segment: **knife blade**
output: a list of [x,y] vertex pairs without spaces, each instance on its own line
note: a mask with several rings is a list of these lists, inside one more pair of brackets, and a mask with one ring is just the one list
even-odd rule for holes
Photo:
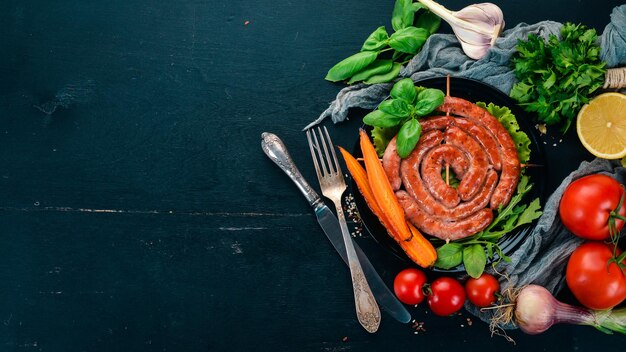
[[[262,140],[261,145],[265,154],[289,176],[313,208],[319,224],[332,245],[346,264],[348,260],[339,223],[337,218],[303,177],[293,161],[281,139],[273,133],[265,132],[261,134]],[[353,241],[354,246],[365,276],[377,301],[387,313],[400,322],[407,323],[411,321],[411,315],[402,304],[389,289],[360,247]]]

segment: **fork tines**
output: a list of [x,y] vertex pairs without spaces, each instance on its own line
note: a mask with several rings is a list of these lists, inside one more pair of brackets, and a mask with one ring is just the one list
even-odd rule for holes
[[324,125],[322,133],[322,128],[318,127],[316,133],[315,129],[306,130],[307,138],[314,164],[314,165],[318,178],[326,177],[332,175],[341,174],[341,169],[331,139],[325,126]]

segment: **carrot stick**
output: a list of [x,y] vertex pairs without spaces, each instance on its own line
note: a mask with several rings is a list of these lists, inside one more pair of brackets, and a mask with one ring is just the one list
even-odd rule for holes
[[[407,223],[404,212],[395,195],[375,150],[365,131],[360,129],[360,143],[367,171],[364,176],[362,173],[363,169],[354,158],[350,162],[355,170],[360,168],[361,171],[356,171],[361,182],[365,184],[364,179],[366,179],[370,189],[366,191],[370,196],[363,196],[373,198],[373,202],[380,213],[379,218],[389,233],[403,249],[409,258],[422,267],[428,267],[433,265],[437,257],[436,251],[432,244],[413,226]],[[364,185],[363,189],[369,188]],[[354,167],[355,164],[358,168]]]
[[384,170],[376,152],[366,132],[362,128],[360,131],[360,144],[368,177],[368,181],[377,204],[381,209],[383,216],[387,217],[392,228],[390,230],[402,240],[407,240],[411,238],[411,233],[406,223],[404,211],[397,200]]
[[410,259],[420,266],[425,268],[430,267],[434,264],[437,258],[437,253],[432,243],[421,234],[419,230],[409,223],[408,226],[411,231],[413,236],[410,241],[403,241],[399,242],[400,246]]

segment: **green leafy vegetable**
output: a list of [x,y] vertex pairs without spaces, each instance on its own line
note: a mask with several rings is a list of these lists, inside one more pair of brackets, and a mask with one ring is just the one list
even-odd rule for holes
[[[394,32],[389,34],[384,26],[378,27],[367,37],[358,53],[343,60],[332,67],[325,78],[332,82],[345,81],[349,84],[360,82],[367,84],[373,84],[389,82],[398,77],[403,64],[409,61],[422,47],[429,36],[438,30],[441,19],[429,11],[420,3],[413,0],[395,0],[391,21]],[[374,58],[369,54],[361,54],[367,52],[377,53]],[[422,9],[423,11],[416,15]]]
[[399,125],[394,126],[389,128],[380,127],[374,126],[371,133],[373,144],[379,156],[382,156],[390,141],[398,132],[399,128]]
[[430,34],[427,29],[410,26],[399,30],[390,36],[388,43],[391,48],[403,53],[415,54],[423,45]]
[[347,83],[350,84],[368,79],[373,76],[385,74],[391,71],[393,67],[393,63],[392,60],[385,60],[377,59],[365,68],[354,75]]
[[518,101],[526,111],[537,113],[539,121],[552,125],[560,124],[563,132],[567,131],[580,108],[589,101],[589,97],[599,88],[603,85],[606,71],[605,64],[599,57],[600,49],[596,43],[597,35],[595,30],[579,24],[565,23],[560,30],[561,39],[554,35],[550,35],[547,42],[535,34],[530,34],[526,41],[518,40],[517,51],[512,58],[515,74],[519,82],[513,86],[510,96]]
[[474,278],[478,278],[483,273],[487,260],[487,256],[483,247],[479,244],[473,244],[464,247],[462,252],[463,256],[463,264],[468,275]]
[[384,26],[381,26],[376,29],[366,40],[362,46],[361,51],[374,51],[379,50],[386,46],[389,38],[388,34]]
[[421,135],[422,128],[420,124],[417,119],[411,118],[402,125],[398,133],[397,138],[397,153],[401,158],[405,158],[409,155],[416,145]]
[[414,17],[417,10],[413,8],[412,4],[412,0],[396,0],[395,4],[393,9],[391,22],[394,30],[397,31],[412,25],[414,21]]
[[425,11],[416,19],[415,27],[427,29],[430,34],[434,34],[439,28],[441,23],[441,18],[432,12],[430,11]]
[[[397,152],[402,158],[406,158],[414,148],[418,141],[421,134],[421,126],[417,118],[427,115],[443,103],[444,95],[442,91],[435,89],[428,89],[421,87],[416,87],[410,78],[405,78],[396,82],[393,86],[390,93],[391,99],[383,101],[376,110],[372,111],[363,118],[363,122],[368,125],[383,129],[394,129],[398,131],[397,144]],[[390,139],[393,138],[394,134],[385,133],[381,130],[376,130],[377,134],[374,143],[378,153],[382,155]],[[379,143],[376,142],[376,138],[379,138]],[[395,128],[398,127],[399,131]]]
[[364,80],[364,83],[369,84],[381,83],[388,82],[392,80],[397,77],[401,69],[401,64],[395,62],[392,64],[392,68],[389,72],[382,74],[374,75]]
[[437,259],[434,265],[436,267],[444,269],[450,269],[462,264],[463,260],[463,245],[458,243],[451,242],[443,245],[437,248]]
[[330,69],[326,77],[327,80],[332,81],[340,81],[349,78],[372,63],[376,58],[379,52],[375,51],[364,51],[353,55],[343,60]]

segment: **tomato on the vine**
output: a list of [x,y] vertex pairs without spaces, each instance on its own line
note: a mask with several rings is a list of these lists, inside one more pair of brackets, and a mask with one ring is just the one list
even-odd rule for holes
[[427,301],[432,312],[440,316],[448,316],[458,311],[463,307],[465,300],[465,292],[463,286],[455,279],[448,277],[440,277],[432,282],[428,290]]
[[500,287],[498,280],[492,275],[484,272],[479,278],[469,278],[465,284],[465,290],[468,300],[477,307],[487,307],[495,303],[497,299],[496,295],[499,291]]
[[399,300],[404,303],[410,305],[415,305],[421,303],[425,297],[422,289],[427,280],[425,274],[420,270],[412,268],[402,270],[402,271],[397,274],[394,280],[394,291]]
[[[612,308],[622,302],[626,297],[626,277],[622,272],[619,266],[614,262],[608,263],[613,256],[613,245],[600,242],[588,242],[579,246],[571,255],[568,262],[566,270],[566,280],[568,287],[581,304],[591,309],[600,310]],[[617,250],[616,254],[618,257],[621,251]],[[626,260],[621,263],[626,266]]]
[[602,174],[592,174],[573,181],[564,191],[559,208],[559,213],[564,226],[575,235],[588,240],[607,240],[610,236],[610,222],[614,221],[617,234],[625,224],[623,220],[626,215],[626,202],[620,203],[625,191],[623,186],[613,178]]

